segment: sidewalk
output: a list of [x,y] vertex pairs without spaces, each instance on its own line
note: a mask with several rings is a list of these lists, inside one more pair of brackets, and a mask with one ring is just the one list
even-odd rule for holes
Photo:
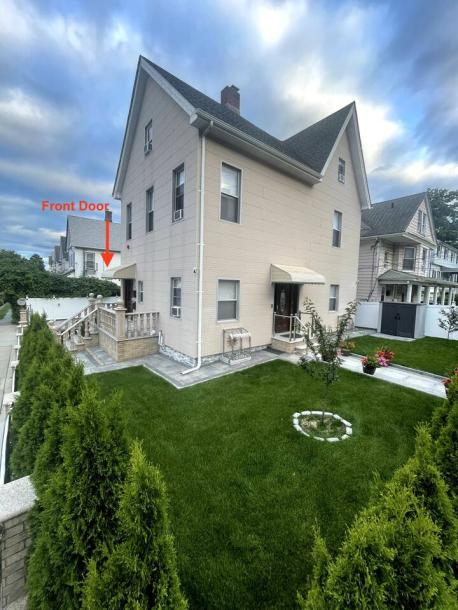
[[[341,356],[342,364],[342,368],[363,375],[370,378],[374,378],[405,387],[426,393],[445,399],[446,396],[441,377],[425,372],[400,366],[392,365],[378,368],[373,376],[363,373],[361,362],[361,357],[352,355],[350,356]],[[280,358],[296,364],[299,360],[299,356],[292,354],[286,354]]]
[[16,333],[16,325],[11,323],[11,312],[9,312],[4,319],[0,321],[0,462],[3,449],[4,426],[6,421],[6,409],[3,409],[3,399],[4,395],[12,392],[12,371],[9,365],[12,358],[13,346],[17,344]]

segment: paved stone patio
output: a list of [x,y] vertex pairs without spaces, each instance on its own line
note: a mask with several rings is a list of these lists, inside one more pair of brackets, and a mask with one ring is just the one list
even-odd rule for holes
[[143,366],[166,380],[178,389],[188,387],[217,378],[267,362],[278,359],[278,355],[266,350],[262,350],[254,352],[251,359],[234,365],[229,365],[220,361],[203,366],[197,371],[185,375],[181,373],[190,368],[179,363],[162,354],[155,354],[141,358],[117,363],[100,348],[92,348],[84,352],[78,352],[75,356],[76,360],[83,363],[86,374],[118,370],[134,366]]

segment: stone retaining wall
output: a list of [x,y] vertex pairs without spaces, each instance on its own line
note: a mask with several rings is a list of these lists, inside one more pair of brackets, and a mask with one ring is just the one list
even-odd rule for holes
[[25,597],[26,593],[25,587],[26,559],[31,540],[30,530],[28,520],[29,513],[34,504],[36,496],[29,476],[0,486],[0,562],[1,567],[0,578],[0,608],[5,609],[13,602]]

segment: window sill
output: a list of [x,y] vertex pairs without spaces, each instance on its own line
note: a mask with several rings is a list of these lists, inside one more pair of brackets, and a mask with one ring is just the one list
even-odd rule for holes
[[182,217],[182,218],[174,220],[173,218],[172,220],[172,224],[177,224],[184,221],[185,219],[185,217]]
[[239,320],[238,318],[234,318],[236,319],[218,320],[215,322],[218,324],[223,324],[228,323],[239,322]]

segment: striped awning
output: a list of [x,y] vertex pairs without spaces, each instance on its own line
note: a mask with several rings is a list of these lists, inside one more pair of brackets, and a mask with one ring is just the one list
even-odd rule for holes
[[321,285],[326,283],[325,277],[313,270],[305,267],[278,265],[271,264],[271,279],[272,283],[310,284]]

